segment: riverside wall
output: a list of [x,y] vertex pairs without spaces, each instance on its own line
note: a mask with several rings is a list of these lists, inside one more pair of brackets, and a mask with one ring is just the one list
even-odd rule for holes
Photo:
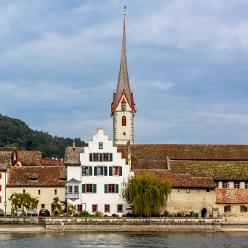
[[44,218],[40,219],[36,217],[31,218],[0,218],[0,232],[55,232],[115,232],[188,232],[228,232],[243,231],[248,232],[248,220],[226,219],[219,219],[176,218],[72,218]]

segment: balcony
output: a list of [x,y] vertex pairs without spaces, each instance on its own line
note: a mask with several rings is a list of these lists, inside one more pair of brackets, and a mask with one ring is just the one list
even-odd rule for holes
[[79,193],[68,193],[64,196],[68,199],[79,199]]

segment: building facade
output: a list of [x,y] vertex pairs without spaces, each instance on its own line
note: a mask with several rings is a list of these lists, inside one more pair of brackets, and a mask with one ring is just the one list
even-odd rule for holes
[[128,205],[121,196],[123,186],[133,174],[130,169],[130,166],[126,164],[120,153],[117,152],[117,148],[113,146],[113,142],[104,134],[103,129],[97,129],[97,132],[89,142],[88,147],[84,147],[83,151],[76,148],[70,147],[66,149],[65,163],[67,167],[66,197],[69,204],[75,205],[78,212],[85,211],[92,213],[101,212],[102,214],[110,216],[114,214],[122,215],[128,211]]
[[124,12],[123,17],[123,31],[122,44],[121,59],[119,73],[117,88],[113,95],[113,100],[111,106],[111,115],[113,118],[113,140],[115,145],[125,145],[130,142],[132,145],[134,142],[134,119],[136,111],[133,95],[130,87],[128,71],[127,63],[126,50],[126,12]]

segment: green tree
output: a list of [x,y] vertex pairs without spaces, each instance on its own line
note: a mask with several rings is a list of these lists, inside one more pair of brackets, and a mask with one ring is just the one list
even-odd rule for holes
[[67,210],[68,216],[74,216],[76,212],[76,206],[71,204],[68,204],[67,206]]
[[61,213],[63,209],[63,204],[60,200],[59,197],[54,197],[53,200],[53,202],[51,206],[52,210],[52,214],[55,215],[57,215]]
[[39,200],[35,198],[31,197],[32,196],[28,193],[14,193],[10,196],[9,200],[11,201],[11,205],[12,213],[16,213],[17,209],[20,207],[26,211],[31,208],[36,209],[39,202]]
[[132,208],[135,215],[142,216],[150,216],[159,214],[161,209],[165,206],[168,194],[171,192],[171,184],[163,179],[152,174],[144,173],[144,174],[133,177],[129,180],[127,184],[125,184],[122,193],[123,198],[127,201]]

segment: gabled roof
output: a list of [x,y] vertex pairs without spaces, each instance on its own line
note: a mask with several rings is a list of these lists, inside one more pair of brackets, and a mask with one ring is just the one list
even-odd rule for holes
[[77,183],[78,184],[82,182],[78,180],[77,180],[74,178],[70,179],[70,180],[66,182],[66,184],[71,183]]
[[65,164],[71,166],[76,165],[80,165],[80,153],[83,153],[84,151],[84,147],[67,147],[65,151],[65,155],[64,162]]
[[7,187],[63,187],[65,184],[67,171],[66,173],[66,168],[61,166],[23,166],[21,167],[15,166],[9,168],[9,175]]

